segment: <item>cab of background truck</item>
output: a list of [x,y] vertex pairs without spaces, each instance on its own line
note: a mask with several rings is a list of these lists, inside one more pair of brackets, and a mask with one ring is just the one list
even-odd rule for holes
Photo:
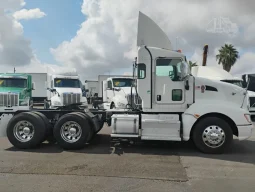
[[[0,102],[0,106],[21,106],[29,106],[31,105],[32,91],[33,90],[35,89],[35,85],[32,81],[32,76],[28,74],[10,73],[1,73],[0,76],[0,97],[1,95]],[[14,96],[18,96],[19,100],[18,102]],[[9,97],[6,96],[10,95],[9,96]]]
[[50,83],[48,87],[47,86],[48,92],[47,94],[51,101],[51,107],[58,107],[76,103],[81,103],[86,106],[87,106],[87,99],[82,89],[82,84],[78,75],[70,75],[52,74],[54,75],[50,75]]
[[[134,82],[135,82],[133,77],[127,76],[121,76],[119,77],[111,77],[106,79],[106,81],[104,81],[104,93],[103,100],[108,103],[110,103],[110,109],[115,108],[119,109],[123,109],[127,107],[128,104],[131,104],[131,91],[135,99],[136,95],[136,92]],[[132,92],[131,90],[132,88]]]
[[[171,43],[166,34],[148,17],[140,12],[139,14],[137,44],[138,48],[137,67],[137,89],[142,101],[142,108],[144,112],[160,112],[164,113],[169,112],[182,113],[187,112],[190,108],[199,107],[212,105],[210,110],[224,110],[226,114],[233,110],[237,110],[242,107],[248,114],[248,97],[243,88],[234,85],[199,77],[194,77],[190,72],[189,65],[187,64],[185,55],[177,51],[173,51]],[[227,106],[224,109],[223,106]]]

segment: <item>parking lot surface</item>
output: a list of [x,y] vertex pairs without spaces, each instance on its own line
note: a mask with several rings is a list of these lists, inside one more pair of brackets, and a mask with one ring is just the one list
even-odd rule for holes
[[239,141],[235,140],[232,148],[228,153],[220,155],[208,155],[198,152],[191,142],[180,143],[170,142],[146,142],[131,144],[124,142],[115,141],[110,139],[110,128],[105,126],[102,130],[85,149],[74,151],[63,151],[61,148],[54,144],[43,143],[38,149],[30,150],[19,150],[13,147],[6,138],[0,138],[0,191],[7,192],[21,191],[28,192],[33,191],[40,192],[55,191],[53,192],[64,191],[249,191],[255,190],[255,133],[249,140],[243,141]]

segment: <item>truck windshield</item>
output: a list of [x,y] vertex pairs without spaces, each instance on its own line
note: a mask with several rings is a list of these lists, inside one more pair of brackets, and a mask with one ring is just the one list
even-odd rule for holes
[[134,86],[134,81],[133,79],[121,78],[116,78],[112,80],[113,82],[114,87],[131,87],[131,85]]
[[0,87],[9,87],[22,88],[26,88],[27,86],[27,81],[26,79],[14,78],[0,78]]
[[81,88],[80,83],[81,82],[77,79],[67,79],[55,78],[54,81],[54,87],[58,87],[69,88]]
[[230,83],[236,85],[240,87],[242,87],[242,81],[236,80],[221,80],[224,82]]

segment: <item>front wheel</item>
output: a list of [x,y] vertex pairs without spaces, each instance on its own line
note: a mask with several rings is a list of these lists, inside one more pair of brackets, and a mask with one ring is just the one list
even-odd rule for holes
[[43,141],[47,131],[44,122],[41,118],[40,116],[31,112],[24,112],[14,116],[9,122],[7,128],[7,136],[9,141],[16,147],[21,149],[25,149],[34,148],[38,146]]
[[196,126],[193,132],[192,139],[196,146],[200,151],[204,153],[217,154],[223,153],[226,149],[228,149],[231,144],[233,140],[233,133],[231,128],[229,124],[224,120],[220,118],[216,117],[207,117],[205,118],[200,120]]

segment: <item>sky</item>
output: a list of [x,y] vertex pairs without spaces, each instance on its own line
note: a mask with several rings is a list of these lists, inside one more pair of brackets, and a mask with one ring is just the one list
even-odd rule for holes
[[[231,43],[239,50],[240,56],[230,73],[239,77],[242,73],[255,72],[255,47],[255,13],[253,9],[255,5],[254,0],[248,0],[244,3],[238,0],[192,0],[130,0],[126,1],[122,0],[0,0],[0,72],[13,71],[14,66],[18,72],[45,72],[47,66],[59,69],[63,67],[76,68],[83,80],[95,80],[99,74],[130,74],[132,70],[132,61],[137,55],[136,39],[138,14],[140,10],[153,19],[165,32],[171,41],[174,48],[181,49],[188,59],[201,65],[202,59],[202,49],[205,44],[209,45],[208,65],[220,67],[217,63],[215,57],[220,47],[226,43]],[[213,28],[213,21],[221,22],[223,30]]]

